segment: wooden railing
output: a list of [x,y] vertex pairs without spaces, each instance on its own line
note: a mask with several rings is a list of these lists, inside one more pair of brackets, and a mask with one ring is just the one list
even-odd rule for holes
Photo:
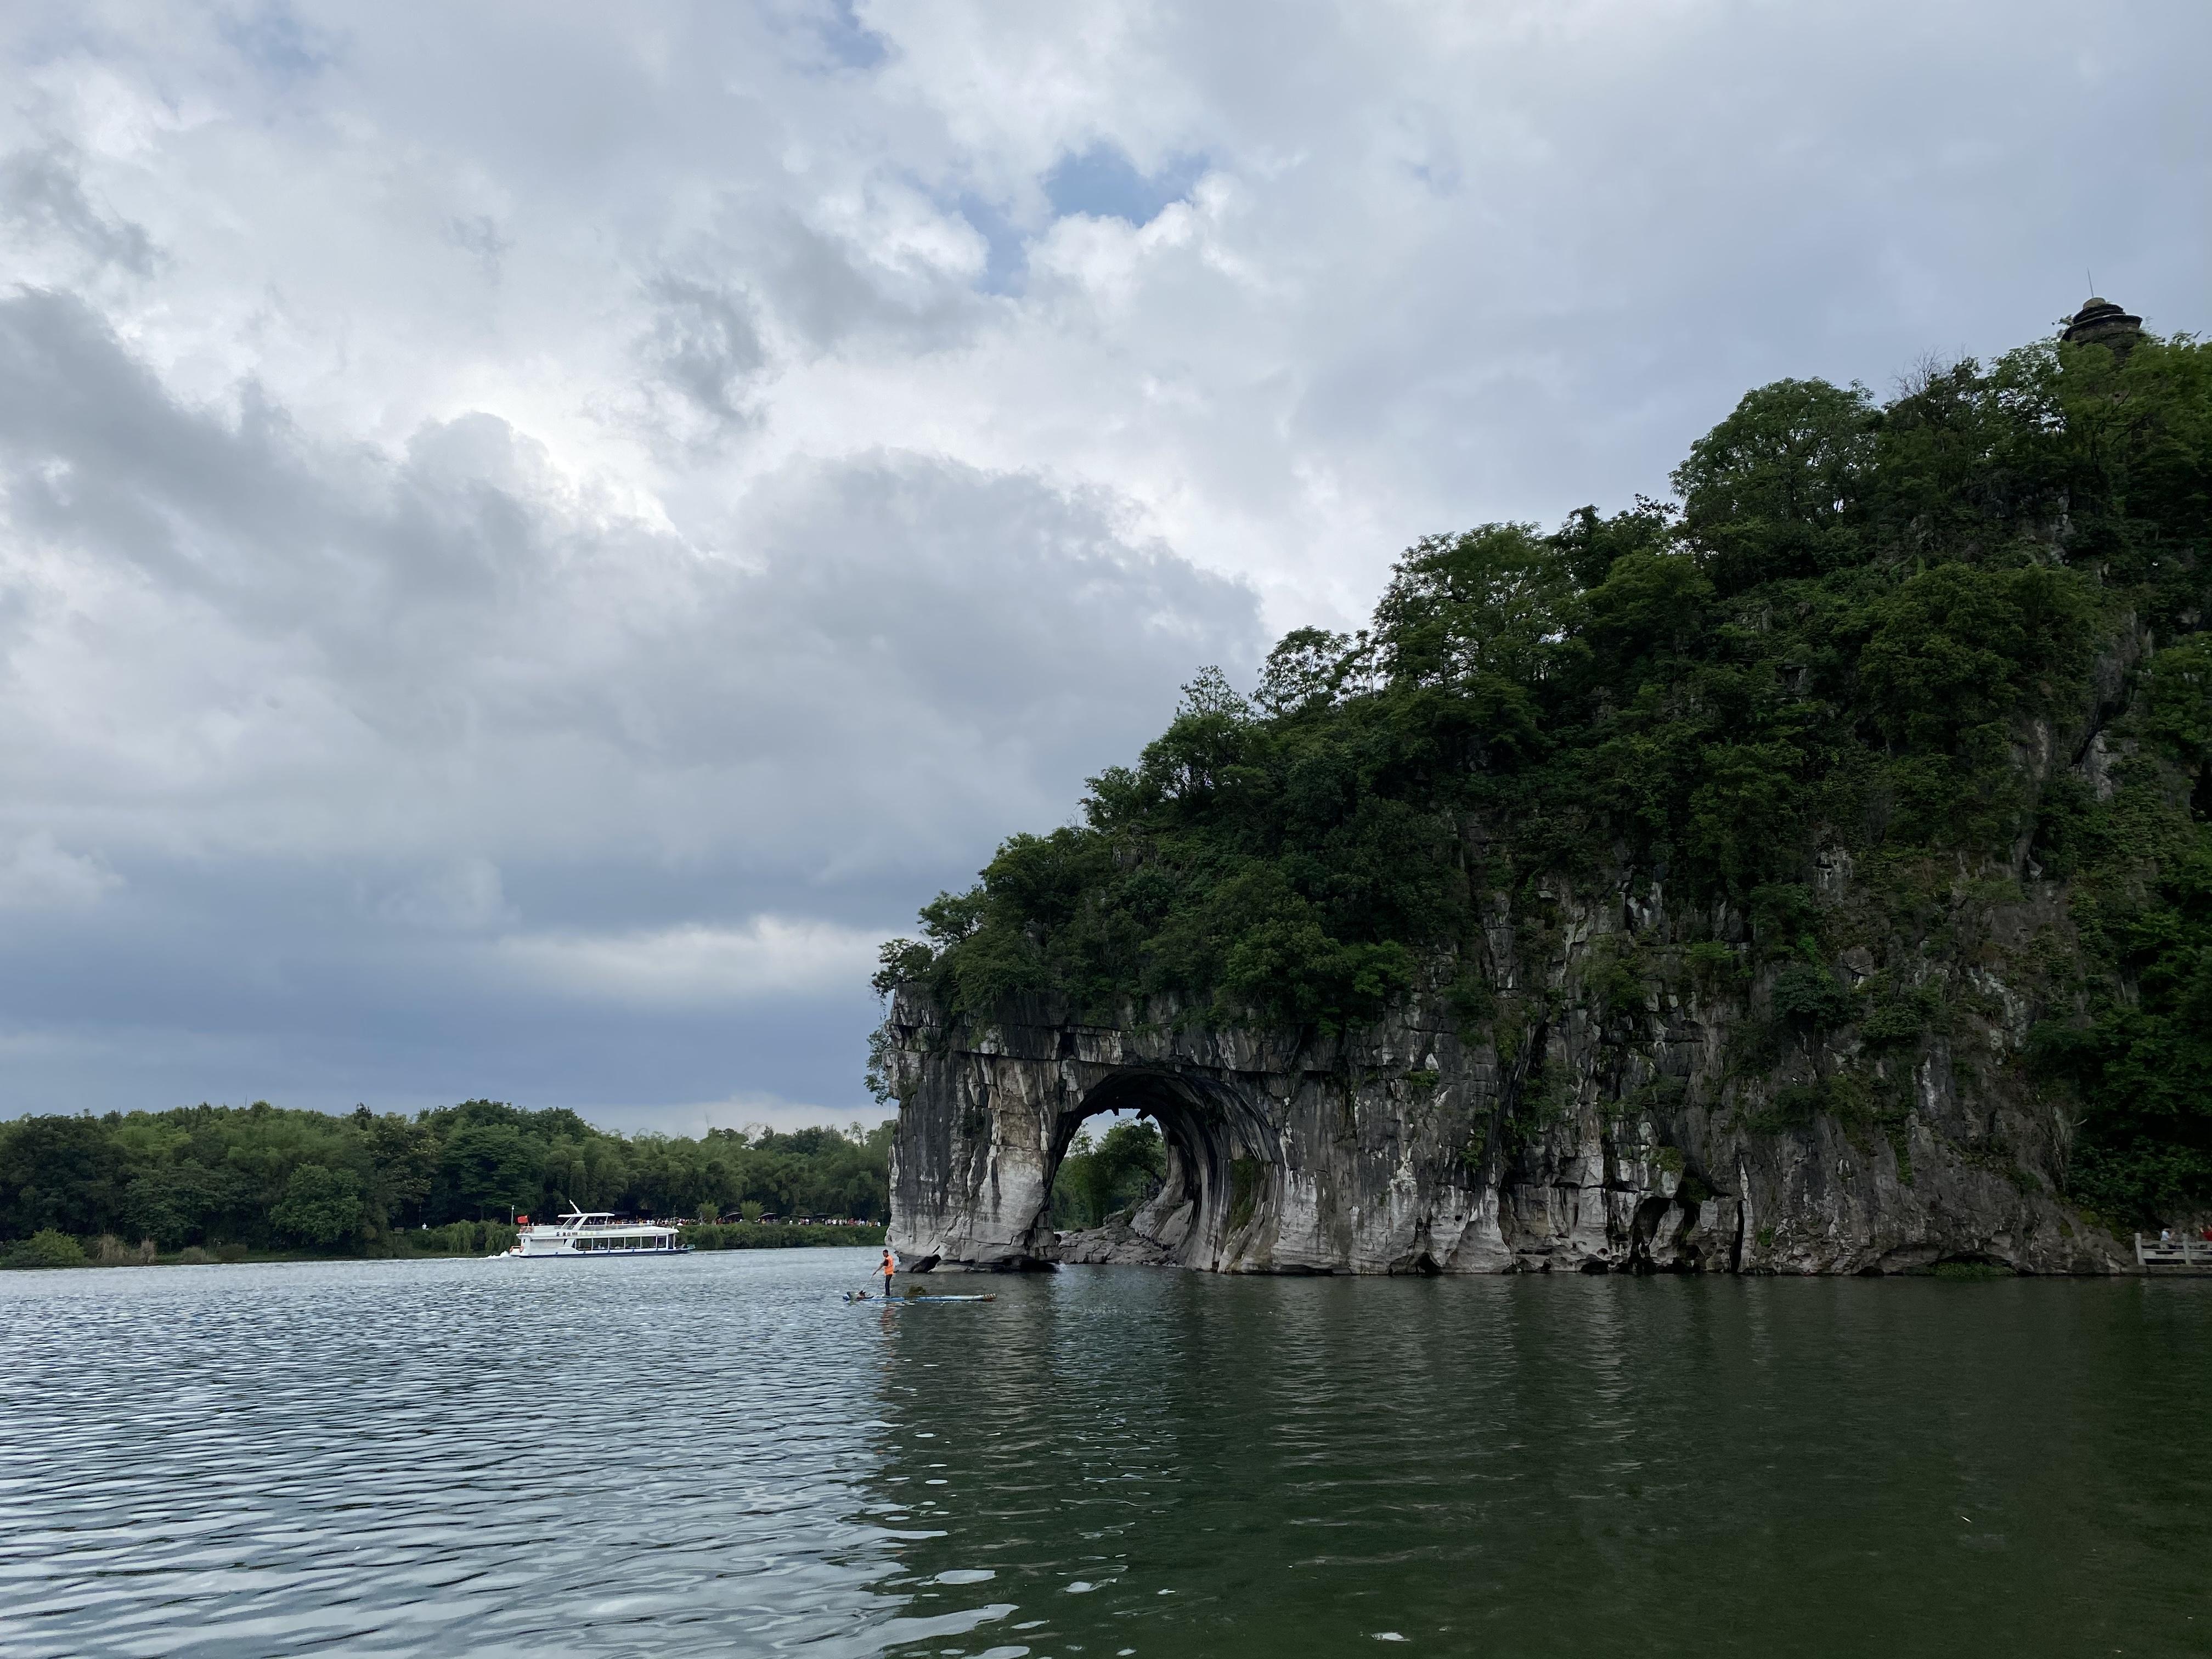
[[2178,1238],[2169,1244],[2147,1238],[2139,1232],[2134,1235],[2136,1254],[2139,1264],[2147,1267],[2200,1267],[2212,1270],[2212,1240]]

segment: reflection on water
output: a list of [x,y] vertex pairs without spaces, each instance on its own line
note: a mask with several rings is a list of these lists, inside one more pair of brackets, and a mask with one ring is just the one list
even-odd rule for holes
[[1377,1638],[1442,1655],[2200,1652],[2212,1647],[2212,1442],[2203,1403],[2212,1370],[2212,1283],[1232,1279],[1133,1268],[990,1281],[996,1303],[885,1308],[837,1299],[871,1265],[868,1252],[800,1251],[583,1264],[450,1262],[1,1275],[0,1655],[426,1654],[1258,1655],[1345,1653]]

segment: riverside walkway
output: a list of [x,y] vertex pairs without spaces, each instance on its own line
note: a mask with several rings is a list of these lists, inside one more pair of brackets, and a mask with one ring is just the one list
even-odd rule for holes
[[2212,1273],[2212,1240],[2179,1238],[2169,1243],[2147,1238],[2139,1231],[2133,1236],[2137,1263],[2147,1269],[2173,1269]]

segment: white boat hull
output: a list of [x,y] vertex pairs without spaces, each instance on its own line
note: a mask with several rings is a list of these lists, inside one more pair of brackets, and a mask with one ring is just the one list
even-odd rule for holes
[[524,1260],[586,1260],[676,1255],[691,1253],[694,1247],[682,1242],[677,1227],[665,1224],[623,1220],[608,1212],[571,1212],[553,1224],[526,1224],[507,1256]]

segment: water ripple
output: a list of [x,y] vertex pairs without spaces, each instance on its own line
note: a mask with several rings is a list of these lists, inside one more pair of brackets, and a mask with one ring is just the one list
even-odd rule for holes
[[1645,1652],[2191,1650],[2209,1592],[2211,1445],[2194,1401],[2212,1353],[2212,1285],[1244,1280],[1107,1268],[994,1283],[995,1304],[848,1307],[836,1295],[871,1266],[867,1252],[795,1251],[576,1265],[453,1261],[1,1275],[0,1656],[791,1653],[829,1656],[1305,1655],[1385,1640],[1439,1653],[1583,1654],[1626,1640]]

